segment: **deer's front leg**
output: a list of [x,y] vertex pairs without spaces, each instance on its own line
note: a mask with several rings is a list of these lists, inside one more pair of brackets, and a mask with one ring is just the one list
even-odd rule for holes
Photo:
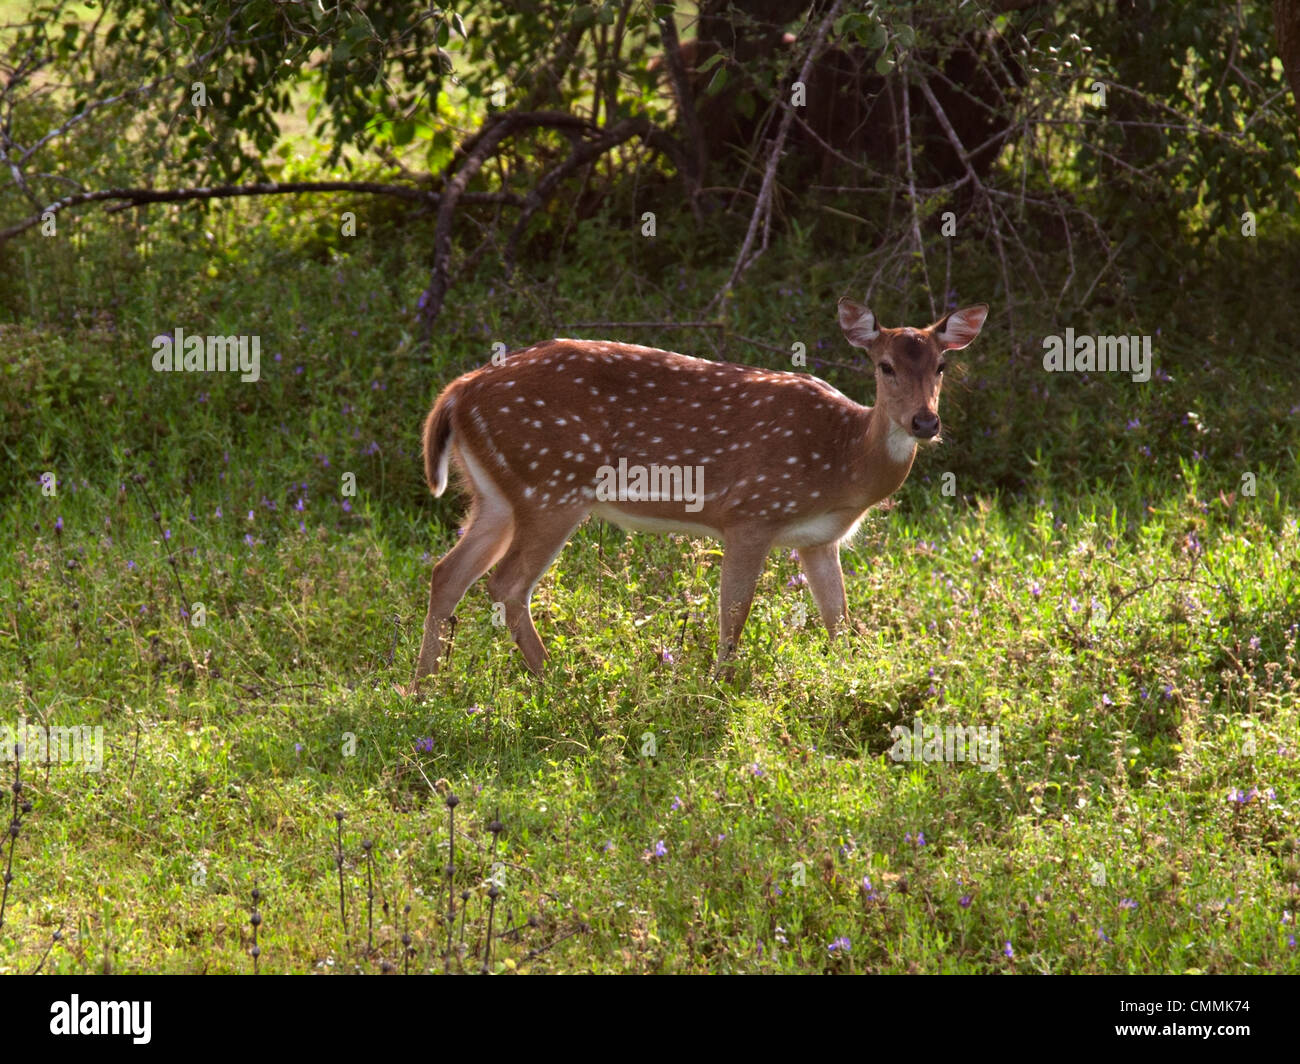
[[840,560],[838,543],[831,543],[812,547],[802,547],[798,549],[799,559],[824,624],[833,639],[845,628],[847,621],[847,603]]
[[716,676],[723,676],[727,673],[724,667],[735,654],[743,627],[750,611],[756,586],[771,546],[771,540],[767,537],[748,536],[744,537],[729,537],[726,542],[721,577],[719,617],[719,640]]

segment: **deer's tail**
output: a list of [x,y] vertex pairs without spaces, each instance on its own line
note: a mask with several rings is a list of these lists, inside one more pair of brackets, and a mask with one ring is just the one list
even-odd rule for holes
[[447,488],[452,430],[451,415],[455,400],[455,393],[449,388],[438,399],[426,419],[423,428],[423,453],[427,483],[434,497],[441,496]]

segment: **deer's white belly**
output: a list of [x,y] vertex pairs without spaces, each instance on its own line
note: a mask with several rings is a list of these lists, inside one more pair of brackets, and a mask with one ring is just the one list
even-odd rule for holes
[[854,535],[865,514],[853,516],[840,512],[832,512],[792,522],[781,528],[774,545],[794,548],[814,546],[847,540]]
[[705,525],[676,518],[655,517],[621,509],[609,503],[598,503],[592,507],[591,513],[629,531],[660,533],[676,533],[722,539],[718,530]]

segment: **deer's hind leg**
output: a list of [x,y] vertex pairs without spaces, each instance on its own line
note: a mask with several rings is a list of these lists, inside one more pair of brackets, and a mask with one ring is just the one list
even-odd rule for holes
[[534,627],[529,608],[532,591],[588,511],[587,506],[570,506],[551,510],[516,511],[514,537],[507,552],[488,582],[488,590],[494,603],[504,604],[506,623],[530,670],[537,675],[541,675],[547,652]]
[[475,475],[477,471],[472,463],[466,463],[475,492],[467,527],[460,541],[435,565],[431,579],[429,601],[415,676],[407,692],[414,694],[422,680],[435,670],[442,652],[445,625],[470,586],[507,553],[515,533],[514,517],[508,501],[487,479]]

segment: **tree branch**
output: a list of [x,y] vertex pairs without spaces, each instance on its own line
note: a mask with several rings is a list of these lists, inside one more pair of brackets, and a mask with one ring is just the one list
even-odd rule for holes
[[[721,302],[732,289],[742,274],[755,262],[766,246],[772,206],[772,197],[778,165],[792,124],[793,109],[785,109],[776,136],[772,141],[761,187],[741,249],[728,279],[709,303],[709,309]],[[815,31],[810,48],[800,72],[798,80],[806,85],[817,60],[825,49],[830,31],[844,1],[835,0]],[[764,225],[764,243],[757,253],[750,254],[760,225]]]
[[[121,201],[126,206],[137,206],[152,203],[179,202],[270,195],[334,192],[351,192],[390,196],[415,202],[436,203],[441,198],[437,192],[408,186],[360,181],[304,181],[300,182],[275,182],[176,189],[122,188],[74,193],[46,205],[35,214],[0,231],[0,244],[40,223],[47,212],[59,213],[70,208],[90,203]],[[500,202],[519,204],[519,197],[510,193],[479,193],[466,196],[467,202],[491,203]]]

